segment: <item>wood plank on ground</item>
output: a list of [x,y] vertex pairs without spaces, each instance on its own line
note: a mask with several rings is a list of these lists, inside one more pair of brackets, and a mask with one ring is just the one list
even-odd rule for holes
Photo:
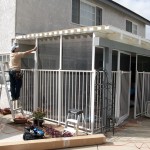
[[77,136],[73,137],[57,138],[43,139],[37,140],[23,141],[7,143],[1,143],[0,146],[0,150],[28,150],[35,149],[37,150],[52,149],[67,148],[71,147],[88,146],[94,145],[98,145],[106,143],[106,137],[102,134],[94,134],[96,135]]

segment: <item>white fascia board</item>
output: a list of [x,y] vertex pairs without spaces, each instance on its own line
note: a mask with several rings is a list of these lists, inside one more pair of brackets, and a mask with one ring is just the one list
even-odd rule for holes
[[128,32],[118,28],[111,26],[107,25],[104,25],[100,26],[92,26],[76,28],[61,30],[53,31],[49,32],[37,33],[33,33],[25,35],[22,35],[16,36],[16,39],[23,40],[28,39],[26,40],[38,38],[50,37],[54,37],[62,35],[73,35],[80,34],[91,33],[95,33],[95,36],[100,37],[107,38],[105,39],[110,39],[110,40],[119,42],[132,45],[143,48],[150,49],[150,41],[139,36]]

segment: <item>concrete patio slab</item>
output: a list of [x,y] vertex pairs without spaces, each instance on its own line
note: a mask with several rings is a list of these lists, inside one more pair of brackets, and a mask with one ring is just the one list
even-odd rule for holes
[[[149,150],[150,148],[150,119],[145,117],[143,117],[136,120],[131,119],[131,120],[126,121],[126,122],[115,129],[115,132],[114,137],[111,132],[106,134],[106,144],[100,145],[86,146],[82,147],[68,148],[60,149],[63,150],[80,150],[78,149],[85,150],[139,150],[137,149],[144,150]],[[23,141],[22,136],[24,127],[22,126],[12,124],[11,115],[3,116],[1,114],[0,119],[0,145],[5,142],[19,141]],[[3,128],[1,128],[3,123]]]

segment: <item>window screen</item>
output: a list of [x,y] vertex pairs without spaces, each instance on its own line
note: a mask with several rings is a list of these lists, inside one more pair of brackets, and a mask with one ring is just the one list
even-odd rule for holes
[[140,72],[144,72],[142,71],[149,72],[150,72],[150,57],[142,56],[138,56],[137,62],[138,60],[137,65],[137,70]]
[[[34,54],[29,54],[31,55],[28,55],[22,58],[21,61],[21,68],[24,69],[33,69],[34,67]],[[25,44],[19,44],[19,47],[22,52],[25,51],[29,50],[35,47],[33,46],[35,45]]]
[[127,20],[126,21],[126,31],[133,33],[132,32],[132,22],[131,22]]
[[103,70],[103,49],[101,48],[97,48],[96,46],[95,51],[95,69],[98,70]]
[[130,55],[121,53],[120,56],[120,70],[125,71],[130,71]]
[[113,50],[112,53],[112,71],[117,71],[118,63],[118,51]]
[[63,69],[66,70],[91,70],[92,62],[92,37],[88,35],[86,36],[85,36],[79,35],[81,36],[70,37],[72,36],[67,36],[63,37],[63,56],[62,60],[63,64]]
[[82,2],[80,4],[80,24],[85,25],[91,26],[95,25],[95,15],[96,11],[95,13],[95,7],[92,6]]
[[41,69],[52,69],[56,70],[59,69],[59,65],[60,49],[60,38],[58,37],[56,38],[51,38],[39,39],[38,56],[38,68]]
[[133,33],[133,34],[137,34],[137,25],[130,21],[126,20],[126,31]]
[[132,25],[132,32],[133,34],[137,34],[137,25],[133,24]]

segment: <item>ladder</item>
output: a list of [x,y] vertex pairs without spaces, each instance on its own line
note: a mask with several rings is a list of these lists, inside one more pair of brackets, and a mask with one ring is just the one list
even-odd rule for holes
[[[84,116],[83,110],[73,109],[69,110],[68,113],[67,118],[65,124],[64,132],[68,132],[66,131],[73,133],[74,135],[78,135],[79,125],[80,120],[81,116],[84,123],[86,133],[87,135],[86,122]],[[68,127],[69,123],[72,123],[74,126],[74,128],[72,128]]]
[[13,119],[15,119],[15,115],[20,111],[20,114],[21,112],[23,116],[25,116],[22,106],[21,101],[19,100],[12,101],[11,96],[10,87],[9,72],[9,66],[8,62],[2,62],[1,65],[1,69],[3,81],[4,87],[5,85],[6,94],[10,107],[11,112]]

